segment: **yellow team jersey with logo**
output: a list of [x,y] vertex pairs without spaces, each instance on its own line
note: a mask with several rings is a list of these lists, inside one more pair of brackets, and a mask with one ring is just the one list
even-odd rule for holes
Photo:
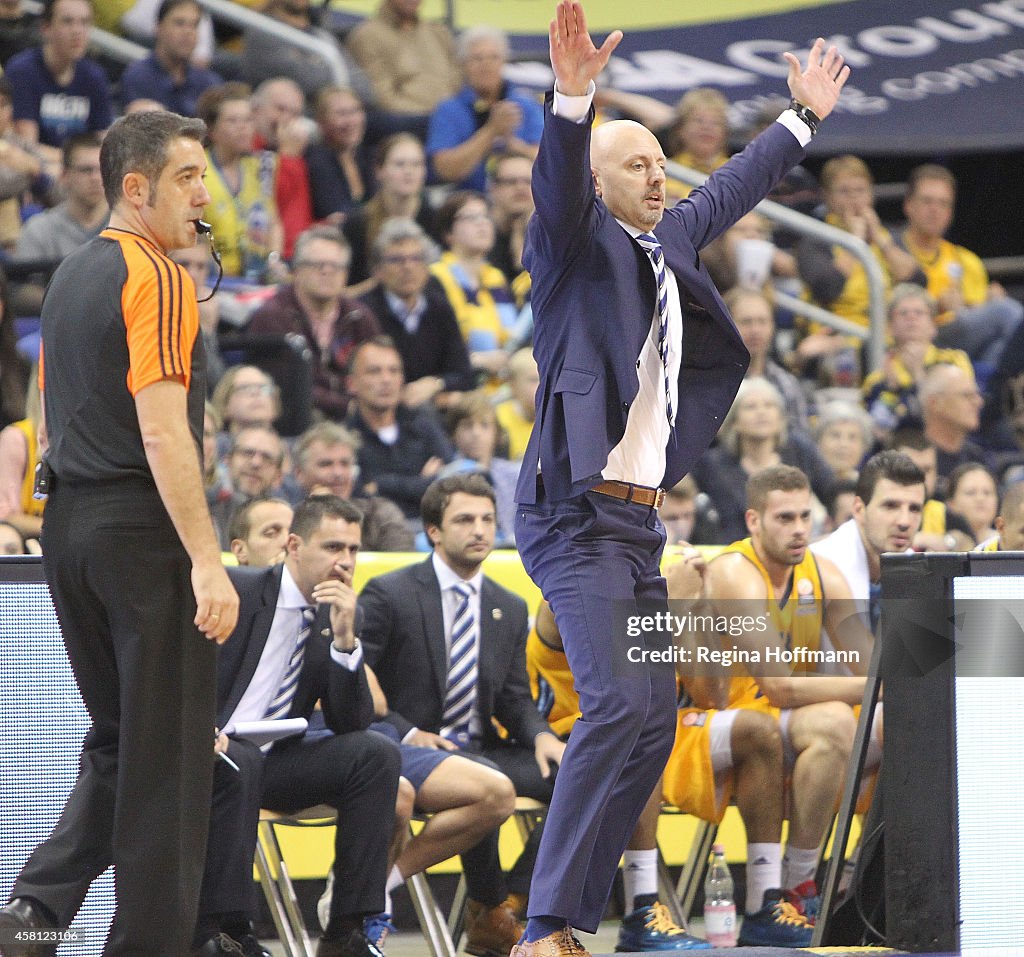
[[[927,289],[936,299],[950,289],[958,290],[966,306],[976,306],[985,303],[988,297],[989,278],[981,259],[971,251],[943,239],[936,254],[928,254],[915,247],[904,234],[902,238],[904,247],[915,259],[927,278]],[[953,312],[945,312],[936,317],[936,323],[941,326],[955,318]]]
[[266,151],[242,157],[240,161],[241,181],[237,193],[232,192],[217,166],[212,153],[208,151],[208,170],[205,182],[211,198],[203,217],[211,224],[218,250],[221,256],[225,275],[237,277],[244,274],[249,260],[264,264],[270,249],[270,228],[272,220],[277,218],[275,191],[277,164],[275,154]]
[[[747,538],[733,543],[725,548],[721,554],[740,554],[753,564],[761,575],[767,590],[767,609],[772,623],[787,650],[801,647],[818,651],[821,636],[823,613],[823,588],[817,562],[812,552],[808,548],[802,561],[793,568],[788,590],[784,595],[777,596],[767,571],[755,551],[751,539]],[[730,691],[729,707],[770,707],[752,677],[733,679]]]
[[35,470],[40,458],[37,437],[38,426],[29,418],[12,423],[13,427],[24,435],[26,443],[26,465],[21,487],[21,507],[23,514],[38,517],[43,515],[46,502],[34,498]]

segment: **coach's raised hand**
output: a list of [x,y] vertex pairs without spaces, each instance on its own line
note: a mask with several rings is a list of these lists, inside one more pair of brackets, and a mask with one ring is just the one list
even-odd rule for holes
[[549,25],[550,57],[558,91],[567,95],[582,95],[586,93],[590,83],[601,73],[623,36],[620,30],[613,31],[599,49],[595,46],[588,32],[582,4],[573,0],[563,0],[556,7],[555,16]]
[[791,94],[798,102],[812,110],[822,120],[831,113],[850,74],[850,67],[844,65],[844,60],[834,45],[822,54],[826,42],[819,37],[809,51],[806,68],[802,67],[797,56],[789,52],[783,54],[789,65],[787,81]]

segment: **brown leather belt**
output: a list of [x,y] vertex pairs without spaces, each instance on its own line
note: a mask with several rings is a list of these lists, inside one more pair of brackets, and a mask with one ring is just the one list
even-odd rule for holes
[[657,509],[661,506],[665,496],[665,490],[660,488],[653,488],[615,480],[606,480],[592,487],[591,490],[623,501]]

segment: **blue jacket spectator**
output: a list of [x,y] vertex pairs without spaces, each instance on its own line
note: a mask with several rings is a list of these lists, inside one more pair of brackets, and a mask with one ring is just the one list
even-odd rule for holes
[[158,10],[154,52],[147,57],[128,66],[121,79],[121,97],[124,107],[136,99],[149,99],[159,102],[167,109],[186,116],[196,116],[196,105],[199,97],[206,89],[224,82],[216,72],[192,66],[191,61],[198,42],[201,10],[195,0],[163,0]]
[[535,157],[543,126],[543,109],[532,95],[505,82],[501,75],[508,56],[507,37],[500,31],[483,25],[464,31],[459,42],[459,57],[463,66],[465,85],[455,96],[440,103],[430,118],[426,148],[436,178],[441,181],[455,183],[462,189],[486,190],[486,162],[495,152],[510,152]]

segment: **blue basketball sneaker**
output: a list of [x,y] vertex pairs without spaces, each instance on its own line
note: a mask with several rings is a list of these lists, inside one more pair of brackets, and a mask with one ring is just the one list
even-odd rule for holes
[[765,892],[763,907],[755,913],[744,915],[738,941],[739,946],[761,946],[789,948],[810,947],[814,927],[786,898],[785,890],[771,889]]
[[363,930],[367,939],[378,948],[382,949],[387,937],[396,930],[390,913],[383,912],[378,914],[365,917],[363,923]]
[[619,952],[639,952],[701,950],[711,949],[711,944],[691,935],[672,921],[669,911],[662,903],[656,901],[651,905],[639,907],[622,920],[615,950]]

